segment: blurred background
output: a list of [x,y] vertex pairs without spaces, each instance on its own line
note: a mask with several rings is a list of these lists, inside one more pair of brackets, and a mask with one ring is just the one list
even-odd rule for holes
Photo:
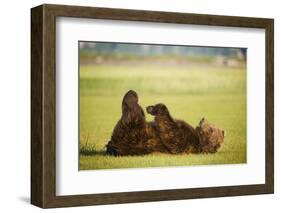
[[158,45],[136,44],[117,43],[91,42],[79,42],[80,50],[80,64],[106,64],[110,63],[119,64],[134,64],[143,63],[172,65],[189,64],[210,64],[219,66],[236,67],[245,66],[247,48],[233,48],[211,47],[178,46],[172,45]]
[[[214,164],[237,163],[246,163],[246,71],[247,49],[243,48],[185,46],[169,45],[159,45],[97,42],[83,42],[79,41],[79,52],[80,122],[80,169],[128,168],[137,167]],[[113,128],[121,116],[121,105],[124,94],[129,90],[135,90],[139,96],[139,104],[144,108],[149,105],[159,103],[165,103],[174,118],[182,119],[196,127],[202,116],[226,131],[226,143],[216,155],[193,155],[188,157],[168,156],[123,158],[114,158],[104,155],[105,146],[110,138]],[[146,120],[154,120],[152,116],[146,114]]]

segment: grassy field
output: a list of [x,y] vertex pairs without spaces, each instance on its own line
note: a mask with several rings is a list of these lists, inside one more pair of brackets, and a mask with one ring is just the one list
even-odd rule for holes
[[[144,66],[120,65],[86,65],[80,67],[80,170],[97,169],[176,166],[216,164],[223,164],[246,163],[246,72],[244,68],[236,69],[216,67],[200,66],[158,66],[154,65]],[[165,103],[168,107],[173,117],[182,119],[195,126],[203,116],[215,124],[219,127],[225,130],[225,142],[219,152],[212,154],[171,155],[167,154],[152,154],[144,156],[115,157],[105,155],[105,145],[110,138],[113,129],[121,114],[121,102],[124,94],[131,89],[135,90],[139,94],[140,104],[144,109],[145,106],[157,103]],[[152,116],[146,114],[146,120],[153,120]]]

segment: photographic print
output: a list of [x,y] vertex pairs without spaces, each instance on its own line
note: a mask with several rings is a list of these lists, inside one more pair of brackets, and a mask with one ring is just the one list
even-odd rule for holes
[[228,16],[106,8],[42,4],[31,9],[31,203],[36,206],[46,208],[143,202],[264,194],[274,193],[274,19]]
[[158,167],[207,165],[222,164],[237,164],[246,163],[247,158],[246,153],[246,72],[247,48],[190,46],[151,44],[117,43],[107,42],[79,41],[79,170]]

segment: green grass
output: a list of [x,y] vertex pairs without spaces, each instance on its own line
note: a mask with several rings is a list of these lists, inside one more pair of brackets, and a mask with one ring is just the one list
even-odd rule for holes
[[[199,67],[189,66],[133,66],[93,65],[80,67],[80,170],[95,169],[124,168],[174,166],[245,163],[246,161],[246,71],[243,69],[237,69],[203,66]],[[219,152],[212,154],[168,155],[170,154],[152,154],[144,156],[114,157],[105,155],[105,146],[111,135],[113,129],[121,114],[121,103],[124,93],[131,89],[137,91],[140,101],[140,105],[144,108],[145,106],[157,103],[165,103],[168,107],[173,117],[183,119],[195,127],[203,116],[221,128],[225,130],[225,142]],[[153,120],[152,116],[146,114],[146,120]]]

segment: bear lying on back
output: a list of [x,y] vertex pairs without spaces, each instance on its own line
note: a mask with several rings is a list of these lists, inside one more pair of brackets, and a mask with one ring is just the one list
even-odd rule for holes
[[147,107],[147,112],[155,116],[155,121],[151,122],[146,121],[144,112],[142,108],[138,103],[138,96],[135,91],[129,90],[124,96],[122,103],[122,116],[115,126],[110,140],[106,146],[106,153],[110,155],[118,156],[137,155],[141,155],[158,152],[175,154],[180,153],[215,153],[220,147],[224,140],[224,132],[210,123],[205,119],[201,119],[200,123],[195,129],[190,125],[184,121],[173,119],[169,112],[167,107],[163,104],[155,104],[157,105]]

